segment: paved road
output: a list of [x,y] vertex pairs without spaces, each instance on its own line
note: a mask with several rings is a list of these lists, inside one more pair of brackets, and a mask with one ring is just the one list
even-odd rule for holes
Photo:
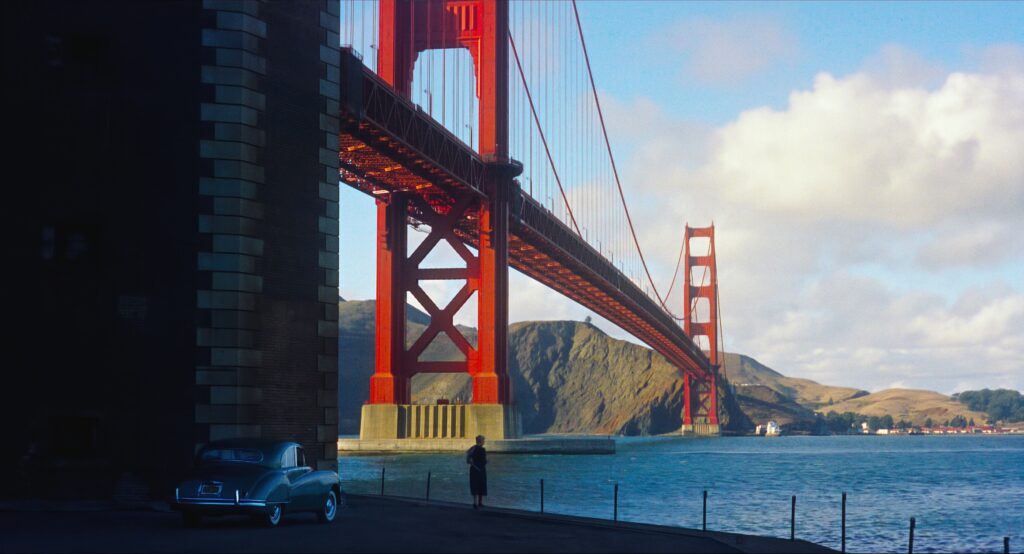
[[491,509],[476,512],[464,505],[371,497],[350,496],[336,523],[319,525],[312,516],[298,514],[286,518],[278,529],[258,528],[243,518],[207,519],[199,529],[183,528],[176,513],[131,511],[0,511],[0,552],[297,552],[713,552],[831,552],[812,543],[720,533],[707,533],[655,526],[606,522],[599,520],[535,514],[523,511]]

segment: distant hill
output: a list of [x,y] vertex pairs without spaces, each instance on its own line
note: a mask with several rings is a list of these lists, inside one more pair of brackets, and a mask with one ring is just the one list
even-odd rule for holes
[[961,415],[969,420],[973,418],[979,425],[986,420],[986,414],[974,411],[952,398],[934,391],[893,388],[851,399],[827,407],[825,411],[850,412],[871,416],[891,415],[895,420],[905,419],[915,425],[923,425],[928,418],[932,419],[935,424],[939,425],[957,415]]
[[869,394],[868,391],[852,388],[823,385],[811,380],[798,378],[788,377],[764,365],[752,358],[739,354],[725,353],[725,370],[730,381],[735,385],[752,384],[764,385],[774,390],[807,408],[817,410],[825,407],[831,402],[835,403]]
[[791,398],[766,385],[760,384],[734,384],[736,399],[744,415],[756,424],[761,424],[774,421],[790,432],[797,431],[812,433],[818,429],[818,421],[814,411],[798,403]]

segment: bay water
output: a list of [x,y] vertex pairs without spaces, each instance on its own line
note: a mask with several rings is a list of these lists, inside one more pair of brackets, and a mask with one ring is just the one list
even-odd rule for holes
[[[695,528],[701,527],[703,490],[708,490],[708,529],[782,537],[789,537],[791,496],[797,496],[796,537],[839,549],[840,543],[841,493],[847,492],[847,550],[851,552],[906,551],[910,517],[916,517],[915,552],[1002,552],[1002,537],[1011,536],[1011,551],[1021,552],[1024,545],[1024,435],[970,436],[805,436],[694,438],[672,437],[617,437],[616,455],[490,455],[488,469],[489,505],[538,511],[540,504],[540,479],[544,479],[546,512],[612,519],[614,484],[619,484],[618,514],[621,520]],[[385,494],[424,498],[428,471],[431,475],[431,499],[470,503],[466,457],[457,453],[344,456],[338,459],[343,488],[350,493],[379,494],[382,467],[385,471]]]

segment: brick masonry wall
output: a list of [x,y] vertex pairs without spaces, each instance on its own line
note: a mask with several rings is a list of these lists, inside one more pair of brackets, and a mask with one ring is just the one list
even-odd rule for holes
[[[339,5],[337,1],[265,2],[254,0],[112,0],[101,2],[52,1],[11,3],[3,40],[11,53],[5,90],[16,107],[5,121],[16,140],[9,156],[20,185],[7,187],[15,265],[9,311],[18,328],[6,387],[0,387],[0,412],[10,425],[0,452],[0,471],[17,476],[0,493],[103,497],[124,481],[149,481],[153,496],[164,497],[191,463],[194,447],[211,439],[240,436],[298,439],[319,467],[335,467],[337,384],[337,119]],[[23,479],[18,472],[25,454],[75,463],[46,465],[45,480]]]
[[339,230],[339,145],[337,115],[339,111],[340,75],[340,0],[322,0],[318,17],[321,41],[318,48],[321,73],[318,82],[320,112],[318,116],[319,145],[318,152],[319,171],[322,177],[317,184],[318,207],[317,228],[319,239],[317,299],[322,316],[317,323],[319,346],[316,364],[321,383],[317,401],[319,422],[317,426],[318,466],[324,469],[337,469],[338,399],[338,338]]
[[267,60],[266,56],[267,22],[260,16],[265,4],[255,1],[203,0],[203,26],[200,38],[203,48],[200,76],[204,95],[198,116],[203,125],[198,147],[201,166],[198,193],[200,247],[196,259],[198,278],[196,344],[197,348],[195,421],[200,442],[229,437],[262,437],[258,406],[263,400],[260,373],[263,363],[261,312],[264,281],[266,159]]
[[209,439],[244,436],[298,440],[319,468],[336,469],[337,405],[338,170],[339,2],[268,3],[253,1],[204,0],[211,26],[203,31],[204,46],[210,51],[202,72],[212,95],[199,114],[210,133],[200,142],[200,154],[211,173],[200,184],[200,233],[210,248],[199,253],[200,290],[198,296],[200,360],[195,372],[201,400],[196,407],[196,424],[206,428],[200,435]]
[[268,24],[267,55],[270,74],[267,91],[267,149],[274,154],[267,166],[264,269],[265,286],[260,308],[263,366],[259,376],[264,395],[258,412],[264,438],[291,438],[301,442],[318,468],[336,469],[337,412],[337,301],[338,151],[336,131],[324,130],[321,122],[337,112],[337,70],[339,14],[338,1],[296,3],[268,3],[264,5]]

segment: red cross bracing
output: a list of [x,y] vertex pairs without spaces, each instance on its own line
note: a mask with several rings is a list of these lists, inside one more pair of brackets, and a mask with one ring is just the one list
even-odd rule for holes
[[[684,235],[685,279],[683,308],[684,312],[683,323],[685,333],[699,344],[705,341],[712,370],[705,379],[698,379],[694,387],[689,373],[684,374],[684,406],[683,425],[693,425],[695,416],[703,423],[718,424],[718,403],[717,370],[719,366],[719,324],[717,266],[715,256],[714,225],[697,229],[686,225]],[[706,254],[695,254],[691,247],[691,240],[707,238]],[[695,387],[697,394],[692,394]]]
[[[604,122],[575,4],[549,3],[566,26],[561,40],[539,39],[523,57],[509,29],[509,2],[502,0],[379,0],[373,15],[374,40],[362,41],[363,51],[373,53],[376,71],[364,64],[354,48],[342,49],[339,83],[339,157],[341,180],[377,199],[377,268],[376,361],[369,404],[409,404],[412,377],[418,373],[461,372],[472,377],[472,403],[507,404],[512,401],[507,368],[508,272],[510,266],[597,313],[652,347],[687,376],[714,388],[713,364],[677,323],[651,279],[625,201]],[[459,101],[476,102],[472,127],[460,118],[454,129],[472,129],[468,143],[441,120],[413,101],[414,70],[435,57],[424,52],[439,49],[451,59],[450,49],[468,50],[475,82]],[[406,301],[411,296],[427,311],[431,323],[412,345],[406,346]],[[422,359],[427,348],[437,337],[447,337],[463,355],[464,360],[441,362]],[[458,311],[469,307],[476,296],[478,336],[475,346],[453,323]],[[439,305],[426,293],[427,281],[461,281],[458,293],[445,305]],[[424,260],[445,243],[458,255],[457,267],[426,267]],[[604,188],[581,193],[575,213],[561,178],[583,184],[599,181]],[[408,222],[431,228],[425,240],[409,253]],[[553,100],[569,98],[568,86],[582,103],[582,118],[572,115]],[[567,69],[572,77],[561,88],[544,81],[552,67]],[[545,26],[545,21],[528,15],[541,4],[518,4],[519,21]],[[547,47],[567,44],[579,40],[565,64],[548,63],[549,59],[568,55]],[[531,176],[509,154],[527,147]],[[514,148],[510,147],[510,116],[519,131]],[[535,32],[519,30],[519,39],[526,42]],[[516,110],[510,106],[510,88],[515,88]],[[713,394],[705,411],[715,411]],[[534,105],[546,89],[545,103]],[[530,90],[531,75],[540,90]],[[353,3],[353,9],[375,4]],[[612,195],[598,198],[598,190]]]
[[[485,198],[465,193],[449,204],[439,202],[433,205],[421,195],[394,193],[378,200],[376,369],[371,379],[369,403],[410,404],[410,382],[414,374],[434,372],[465,372],[472,377],[472,403],[505,404],[511,400],[507,372],[509,189],[516,167],[508,163],[508,4],[494,0],[429,2],[382,0],[380,4],[378,75],[404,97],[409,97],[415,59],[420,52],[433,49],[466,48],[473,58],[479,103],[479,155],[491,165],[484,178]],[[428,328],[407,351],[405,347],[405,309],[407,292],[413,295],[431,318]],[[452,318],[476,292],[478,307],[478,335],[475,349],[455,326]],[[419,359],[428,345],[441,333],[446,334],[464,355],[465,361],[430,362]],[[419,219],[431,227],[430,234],[411,255],[406,252],[406,225],[409,203],[417,203]],[[442,240],[448,243],[465,263],[465,267],[436,269],[421,268],[424,259]],[[437,306],[419,284],[426,280],[459,280],[465,283],[447,306]],[[468,220],[475,222],[477,253],[473,254],[456,234],[456,226]]]

